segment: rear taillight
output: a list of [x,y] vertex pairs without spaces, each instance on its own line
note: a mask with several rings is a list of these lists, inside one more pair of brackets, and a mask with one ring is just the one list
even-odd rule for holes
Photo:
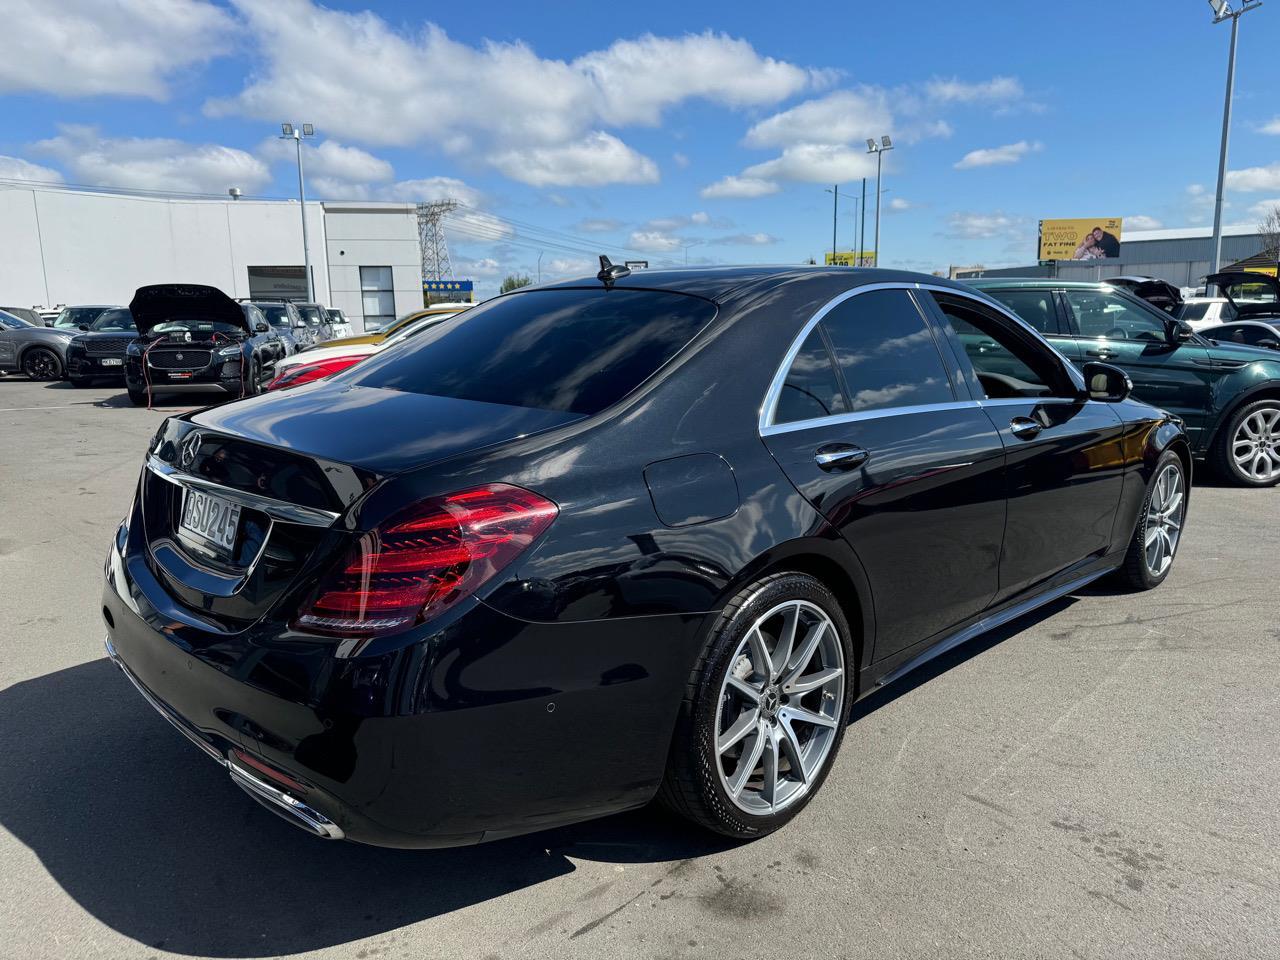
[[303,384],[326,378],[346,369],[364,359],[366,355],[356,355],[331,358],[326,360],[292,366],[281,373],[267,385],[267,390],[276,390],[299,386]]
[[528,547],[552,523],[558,512],[556,505],[529,490],[505,484],[491,484],[422,501],[398,513],[372,531],[362,534],[340,563],[322,580],[316,594],[293,624],[299,629],[345,637],[365,638],[399,632],[440,613],[478,589]]

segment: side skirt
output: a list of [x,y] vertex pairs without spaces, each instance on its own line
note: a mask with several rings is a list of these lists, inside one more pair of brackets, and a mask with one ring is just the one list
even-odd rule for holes
[[982,634],[986,633],[1058,599],[1079,590],[1111,572],[1116,567],[1108,567],[1095,571],[995,612],[933,644],[928,648],[863,687],[868,692],[891,683],[933,659]]

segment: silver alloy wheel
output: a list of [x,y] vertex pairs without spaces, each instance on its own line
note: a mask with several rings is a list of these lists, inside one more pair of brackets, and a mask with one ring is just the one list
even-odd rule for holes
[[1240,422],[1232,441],[1232,456],[1238,468],[1247,476],[1256,481],[1271,481],[1280,473],[1280,408],[1271,407],[1258,409]]
[[1146,520],[1144,545],[1145,560],[1149,573],[1155,577],[1162,576],[1172,563],[1180,537],[1185,507],[1182,471],[1176,463],[1168,463],[1157,476],[1151,497]]
[[738,808],[755,815],[778,813],[804,796],[829,757],[837,735],[844,696],[845,668],[843,647],[834,622],[820,607],[803,599],[779,603],[754,622],[735,651],[720,692],[715,725],[717,770],[723,787]]

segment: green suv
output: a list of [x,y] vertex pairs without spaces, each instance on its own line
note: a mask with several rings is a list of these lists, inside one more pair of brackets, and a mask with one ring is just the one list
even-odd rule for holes
[[[1275,351],[1218,342],[1198,336],[1185,324],[1135,296],[1107,284],[1038,279],[983,279],[968,281],[1027,321],[1079,367],[1090,361],[1104,361],[1125,370],[1133,382],[1134,396],[1183,418],[1196,456],[1206,458],[1223,477],[1242,486],[1265,487],[1280,483],[1280,358]],[[1006,350],[975,331],[959,331],[970,357],[992,371],[1000,371]],[[1014,376],[1021,365],[1009,354],[1009,374]]]

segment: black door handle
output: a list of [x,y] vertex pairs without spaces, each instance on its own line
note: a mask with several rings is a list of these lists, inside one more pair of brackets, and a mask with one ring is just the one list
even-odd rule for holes
[[1117,354],[1111,351],[1104,349],[1100,350],[1090,350],[1086,351],[1086,355],[1102,359],[1110,359],[1116,356]]
[[1021,439],[1031,439],[1037,436],[1043,429],[1043,424],[1034,419],[1025,417],[1014,417],[1010,422],[1010,428],[1013,435]]
[[845,443],[829,443],[818,448],[815,453],[815,462],[819,468],[829,472],[845,471],[855,468],[865,463],[870,458],[870,452],[856,445]]

